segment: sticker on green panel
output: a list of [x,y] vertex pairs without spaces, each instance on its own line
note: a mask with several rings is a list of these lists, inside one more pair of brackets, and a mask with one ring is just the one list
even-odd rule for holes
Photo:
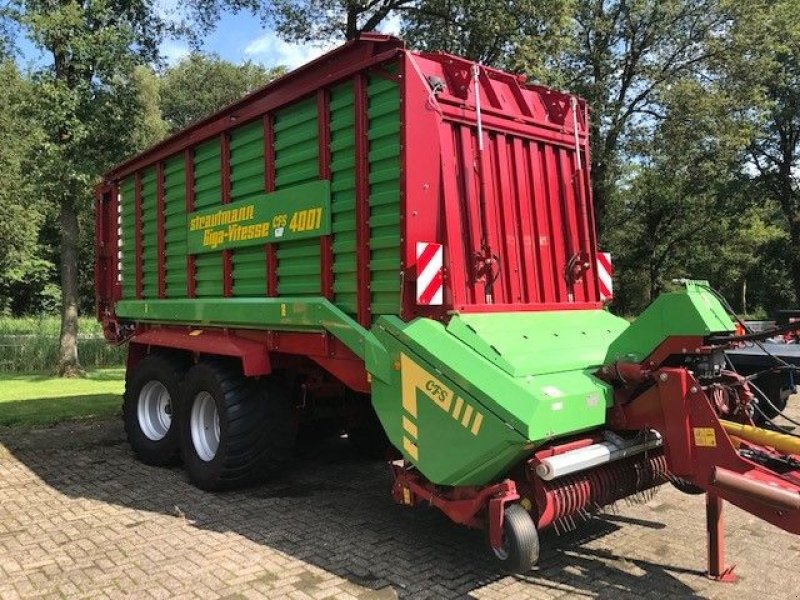
[[330,195],[330,182],[325,179],[286,188],[275,192],[256,195],[246,199],[191,213],[187,217],[187,249],[189,254],[197,254],[247,246],[318,237],[331,233]]

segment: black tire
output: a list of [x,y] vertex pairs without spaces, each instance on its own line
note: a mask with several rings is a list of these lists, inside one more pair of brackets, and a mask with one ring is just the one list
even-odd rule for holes
[[[144,358],[127,374],[122,409],[124,428],[131,447],[136,457],[145,464],[157,466],[167,466],[176,464],[180,461],[179,418],[181,399],[181,381],[185,371],[182,361],[167,355],[155,354]],[[168,396],[168,404],[163,406],[164,390]],[[169,427],[164,423],[169,416]]]
[[757,392],[755,392],[755,400],[760,411],[755,411],[753,418],[757,424],[763,424],[768,419],[773,419],[787,408],[789,394],[784,393],[785,376],[769,374],[755,380],[754,383],[769,400],[768,402]]
[[533,520],[529,513],[519,504],[510,504],[505,507],[503,526],[502,549],[492,549],[496,560],[500,566],[512,573],[527,574],[537,562],[539,557],[539,537]]
[[[238,368],[225,363],[205,362],[192,367],[186,375],[184,385],[184,401],[181,421],[181,445],[184,462],[192,483],[202,489],[210,491],[238,488],[259,483],[272,471],[283,466],[290,457],[296,437],[296,421],[290,395],[280,386],[268,379],[260,380],[243,377]],[[204,447],[192,437],[193,425],[197,436],[203,435],[197,425],[201,420],[199,413],[202,403],[211,407],[212,402],[218,416],[218,445],[214,453],[201,456]],[[193,421],[193,410],[199,411]]]

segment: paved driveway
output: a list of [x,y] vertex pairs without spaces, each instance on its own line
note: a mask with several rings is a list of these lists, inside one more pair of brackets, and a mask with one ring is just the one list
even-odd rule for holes
[[666,598],[670,597],[799,598],[800,540],[728,507],[728,554],[738,565],[739,582],[730,586],[705,580],[704,500],[665,487],[644,506],[623,503],[567,536],[545,535],[540,566],[527,577],[504,576],[488,562],[481,534],[456,527],[431,508],[408,509],[392,504],[389,494],[390,478],[383,464],[360,460],[339,440],[308,450],[284,479],[251,490],[221,494],[204,493],[191,487],[182,471],[146,467],[134,461],[117,422],[59,426],[50,430],[23,434],[0,430],[0,597],[72,597],[387,598]]

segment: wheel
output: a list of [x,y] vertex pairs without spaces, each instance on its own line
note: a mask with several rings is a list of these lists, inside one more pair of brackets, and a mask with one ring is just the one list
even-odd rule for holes
[[259,483],[273,470],[288,461],[295,440],[296,428],[293,406],[289,394],[275,382],[244,377],[237,368],[224,363],[206,362],[192,367],[186,375],[184,383],[184,401],[181,422],[181,444],[184,461],[191,481],[199,488],[210,491],[235,488]]
[[184,371],[182,363],[178,360],[166,355],[153,354],[144,358],[127,375],[123,403],[123,421],[128,440],[137,458],[146,464],[160,466],[176,464],[180,457],[179,428],[177,416],[180,399],[181,381]]
[[697,486],[684,479],[676,477],[671,477],[670,482],[676,489],[685,494],[692,495],[700,495],[705,493],[704,489]]
[[539,554],[539,537],[534,523],[529,513],[520,504],[510,504],[505,507],[503,526],[502,546],[498,549],[492,548],[495,558],[502,567],[511,572],[521,574],[528,573],[538,560]]
[[756,402],[760,411],[755,411],[753,418],[757,424],[762,424],[768,419],[773,419],[786,409],[789,397],[793,391],[791,391],[784,385],[786,378],[775,374],[760,377],[754,383],[769,398],[770,404],[756,392],[755,397]]

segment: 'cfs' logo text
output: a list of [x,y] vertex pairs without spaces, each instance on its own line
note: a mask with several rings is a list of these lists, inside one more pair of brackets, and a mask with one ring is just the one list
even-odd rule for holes
[[434,379],[429,379],[425,385],[425,389],[436,403],[443,407],[447,405],[449,409],[449,404],[448,402],[450,394],[450,390],[442,386],[439,382]]

